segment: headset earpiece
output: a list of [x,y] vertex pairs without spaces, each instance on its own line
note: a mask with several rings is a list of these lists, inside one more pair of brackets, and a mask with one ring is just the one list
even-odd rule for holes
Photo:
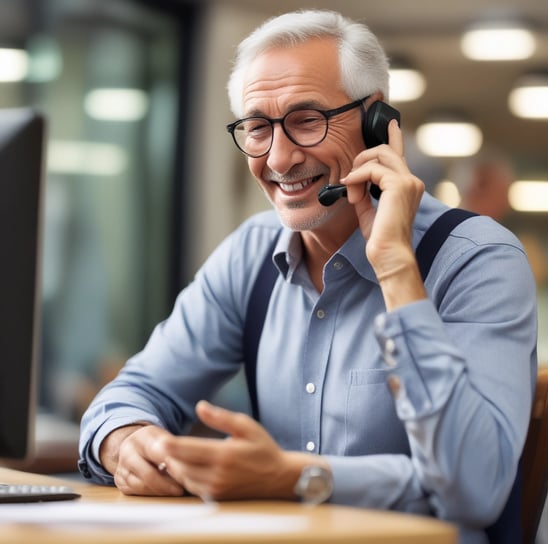
[[[368,109],[362,108],[362,131],[364,142],[367,148],[371,148],[381,144],[388,144],[388,125],[391,120],[395,118],[399,125],[401,119],[400,112],[382,101],[375,101]],[[373,197],[378,200],[381,194],[381,189],[376,185],[370,184],[370,192]]]
[[366,110],[362,108],[362,130],[364,142],[367,148],[375,147],[375,146],[388,143],[388,125],[391,120],[395,118],[400,125],[401,116],[399,111],[382,101],[376,101]]

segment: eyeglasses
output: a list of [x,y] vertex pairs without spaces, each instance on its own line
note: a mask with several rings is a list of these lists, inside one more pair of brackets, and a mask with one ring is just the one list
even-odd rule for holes
[[368,97],[366,97],[331,110],[308,109],[299,109],[288,112],[282,117],[273,119],[262,116],[252,116],[233,122],[226,127],[240,151],[252,158],[258,158],[267,154],[272,147],[275,123],[280,123],[285,134],[293,143],[302,147],[312,147],[321,143],[326,137],[328,130],[328,120],[336,116],[362,105]]

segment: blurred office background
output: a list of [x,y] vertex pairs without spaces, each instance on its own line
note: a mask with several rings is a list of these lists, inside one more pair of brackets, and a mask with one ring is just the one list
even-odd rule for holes
[[[332,8],[366,21],[381,40],[393,62],[391,102],[401,110],[410,166],[426,181],[429,190],[451,204],[475,207],[509,226],[525,243],[538,280],[541,321],[539,340],[540,361],[548,363],[547,225],[548,197],[548,9],[544,0],[464,0],[457,2],[391,0],[299,1],[287,0],[0,0],[0,108],[34,105],[47,114],[49,121],[46,185],[41,405],[75,422],[91,396],[130,355],[142,347],[155,324],[167,316],[178,290],[185,285],[212,248],[245,217],[267,206],[224,127],[232,119],[224,89],[237,42],[266,17],[290,9],[312,7]],[[483,27],[496,32],[478,51],[491,57],[479,60],[471,49]],[[431,122],[445,121],[458,135],[447,135]],[[503,29],[510,32],[499,45],[491,47]]]
[[[401,110],[409,163],[432,192],[450,204],[469,207],[490,215],[509,227],[523,240],[537,277],[540,308],[539,358],[548,365],[548,241],[545,234],[548,220],[548,9],[544,0],[463,0],[456,2],[390,0],[301,0],[0,0],[0,108],[33,106],[45,112],[49,120],[47,151],[43,279],[43,321],[41,403],[43,409],[75,422],[99,386],[110,379],[127,357],[142,347],[155,324],[167,316],[176,295],[216,244],[244,218],[267,206],[224,127],[231,119],[225,88],[233,52],[240,39],[267,17],[290,9],[311,7],[332,8],[367,21],[392,58],[391,102]],[[226,401],[237,404],[245,394],[240,383],[226,393]],[[479,30],[494,31],[483,43]]]

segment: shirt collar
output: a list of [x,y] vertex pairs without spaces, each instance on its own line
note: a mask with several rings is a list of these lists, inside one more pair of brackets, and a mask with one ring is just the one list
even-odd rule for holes
[[[299,233],[283,227],[276,246],[273,257],[275,264],[286,280],[290,282],[302,259],[302,246]],[[378,283],[375,273],[365,254],[366,242],[358,227],[338,251],[331,257],[330,261],[336,258],[344,257],[361,277],[369,281]],[[441,214],[445,208],[441,203],[425,192],[422,198],[415,220],[413,228],[413,248],[417,246],[424,233],[437,215]]]
[[302,259],[302,246],[299,233],[283,227],[276,245],[273,256],[274,262],[281,273],[287,281],[290,281],[298,266]]
[[[275,248],[273,256],[274,261],[279,270],[287,281],[291,281],[294,274],[302,260],[302,245],[299,233],[283,228]],[[362,277],[371,281],[377,281],[372,268],[365,256],[365,241],[359,229],[356,229],[340,249],[329,259],[344,257]]]

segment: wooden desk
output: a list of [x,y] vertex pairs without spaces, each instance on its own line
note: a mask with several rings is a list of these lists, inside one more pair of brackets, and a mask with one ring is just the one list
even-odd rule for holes
[[[105,527],[90,531],[63,528],[59,529],[20,525],[0,525],[0,543],[19,544],[138,544],[146,543],[165,544],[244,544],[251,543],[274,544],[323,544],[366,543],[387,544],[457,544],[457,531],[453,526],[434,519],[396,513],[327,505],[311,508],[297,503],[270,501],[221,502],[218,506],[218,512],[224,514],[251,515],[255,514],[305,517],[305,527],[291,532],[242,534],[237,532],[186,534],[160,533]],[[46,476],[21,472],[0,467],[0,482],[44,484],[61,482],[70,485],[82,494],[81,502],[121,502],[132,504],[174,504],[178,502],[199,503],[199,498],[162,498],[128,497],[121,494],[117,489],[78,482],[57,480]]]

